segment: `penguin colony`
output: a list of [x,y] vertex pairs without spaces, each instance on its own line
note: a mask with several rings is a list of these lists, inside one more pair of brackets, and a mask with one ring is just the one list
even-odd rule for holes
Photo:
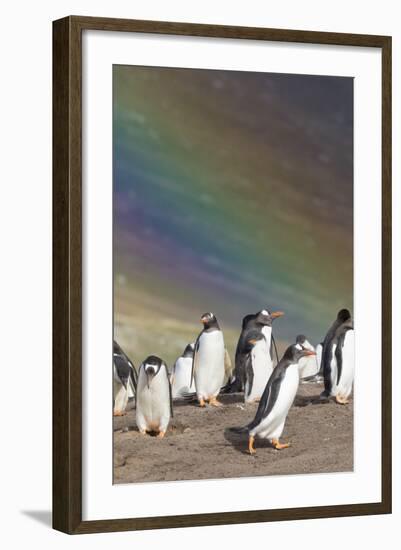
[[241,427],[230,427],[230,431],[240,434],[246,434],[248,438],[248,450],[251,455],[255,454],[255,439],[267,439],[276,450],[286,449],[290,444],[280,442],[287,415],[294,401],[300,383],[324,380],[324,390],[320,396],[322,400],[334,399],[339,405],[347,405],[352,391],[354,376],[354,330],[350,312],[346,309],[340,310],[324,339],[315,349],[304,335],[297,336],[295,343],[289,346],[279,360],[272,329],[274,321],[283,315],[282,311],[272,312],[264,309],[255,314],[250,314],[244,317],[235,355],[234,370],[224,343],[224,337],[217,318],[211,311],[201,315],[202,330],[193,343],[188,344],[170,372],[165,362],[159,357],[150,354],[142,363],[137,371],[133,363],[118,344],[113,342],[114,416],[124,415],[128,401],[134,398],[136,407],[136,423],[141,434],[152,433],[163,439],[173,415],[173,400],[189,401],[196,398],[200,408],[208,406],[218,407],[223,406],[217,398],[220,393],[244,392],[244,403],[259,403],[254,420]]

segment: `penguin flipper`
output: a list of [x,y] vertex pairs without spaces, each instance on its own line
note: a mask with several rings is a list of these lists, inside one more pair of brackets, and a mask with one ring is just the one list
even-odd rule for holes
[[249,353],[246,358],[245,362],[245,366],[244,370],[245,374],[245,378],[244,391],[248,391],[247,392],[246,398],[247,397],[251,394],[253,386],[254,377],[254,373],[252,364],[252,360],[251,353]]
[[198,336],[196,341],[195,343],[193,357],[192,363],[191,378],[190,386],[191,388],[194,380],[194,374],[197,367],[198,362],[199,358],[198,354],[200,337],[203,332],[203,330]]
[[121,383],[124,387],[126,389],[127,389],[127,385],[130,378],[130,374],[131,368],[127,362],[126,363],[125,359],[118,355],[114,355],[113,360],[114,360],[114,364],[117,372],[117,375]]
[[249,430],[255,427],[265,418],[269,415],[275,404],[279,393],[282,381],[284,377],[284,372],[279,372],[275,369],[272,374],[269,380],[263,393],[254,419],[248,426]]
[[275,352],[277,364],[279,363],[279,359],[277,347],[276,342],[272,331],[271,336],[270,355],[273,362],[273,347]]
[[130,378],[135,392],[135,394],[137,390],[137,386],[138,376],[136,370],[133,364],[131,362],[130,367],[131,367],[130,372]]

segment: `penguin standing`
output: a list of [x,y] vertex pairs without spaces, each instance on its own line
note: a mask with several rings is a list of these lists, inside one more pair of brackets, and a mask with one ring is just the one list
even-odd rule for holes
[[181,397],[189,393],[195,393],[195,386],[193,381],[191,382],[192,365],[194,352],[194,343],[187,345],[184,351],[180,357],[178,357],[174,365],[171,376],[172,394],[173,399]]
[[244,317],[242,324],[242,330],[237,345],[235,357],[235,369],[234,373],[235,379],[232,385],[232,391],[243,391],[245,379],[245,363],[247,355],[246,351],[248,335],[250,331],[258,331],[262,333],[265,339],[265,343],[268,354],[268,360],[270,364],[270,368],[273,368],[273,344],[275,344],[272,332],[272,322],[277,318],[285,314],[280,311],[270,313],[268,310],[264,309],[256,314],[250,314]]
[[335,352],[337,365],[337,374],[335,394],[337,403],[342,404],[348,404],[348,399],[352,391],[354,378],[355,364],[354,349],[355,345],[354,336],[354,330],[351,323],[345,324],[337,330],[337,344]]
[[201,407],[204,407],[206,402],[214,406],[222,405],[216,399],[223,384],[225,372],[225,350],[223,334],[219,326],[217,319],[213,313],[209,312],[202,315],[201,320],[204,326],[196,341],[192,367],[191,384],[194,379],[197,398]]
[[322,358],[321,369],[323,373],[325,390],[320,394],[323,399],[334,395],[338,404],[347,404],[349,395],[351,394],[354,375],[354,334],[350,311],[345,308],[339,311],[336,319],[328,331],[324,340],[322,350]]
[[[301,358],[299,362],[299,371],[301,380],[307,378],[309,379],[316,376],[319,370],[319,366],[317,360],[317,352],[316,355],[307,357]],[[312,344],[308,341],[304,335],[298,335],[295,342],[301,344],[303,348],[312,351],[316,351]]]
[[165,434],[171,418],[173,415],[171,387],[166,363],[158,357],[153,355],[146,358],[141,365],[139,369],[136,402],[136,423],[141,434],[146,434],[146,432],[157,432],[159,438],[163,438]]
[[248,338],[243,351],[248,351],[245,362],[245,371],[244,400],[246,403],[257,402],[259,401],[273,371],[273,366],[270,358],[270,354],[266,345],[266,340],[263,334],[258,331],[249,331]]
[[299,344],[294,344],[288,348],[276,367],[275,367],[261,398],[254,420],[247,425],[241,428],[231,428],[231,431],[238,433],[248,433],[249,438],[248,443],[248,449],[250,454],[255,454],[254,443],[256,437],[270,440],[275,449],[280,450],[289,446],[289,443],[285,444],[280,444],[279,439],[283,431],[286,418],[289,410],[295,398],[299,384],[299,369],[298,362],[303,357],[315,355],[315,352],[305,349]]
[[121,416],[125,415],[126,406],[130,398],[134,398],[135,396],[137,384],[137,373],[134,365],[116,341],[113,341],[113,396],[114,400],[113,415],[116,416]]

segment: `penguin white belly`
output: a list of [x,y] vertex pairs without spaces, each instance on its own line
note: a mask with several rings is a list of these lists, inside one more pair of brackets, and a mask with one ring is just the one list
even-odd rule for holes
[[270,352],[271,347],[272,335],[272,327],[270,326],[263,326],[262,330],[261,331],[264,337],[265,338],[267,351],[271,361],[273,361],[273,359]]
[[250,393],[248,389],[248,380],[245,385],[245,402],[252,402],[261,398],[268,381],[273,371],[273,364],[271,359],[270,352],[265,340],[262,340],[256,344],[252,350],[253,383]]
[[114,406],[114,413],[122,413],[125,411],[128,401],[128,392],[124,385],[119,381],[114,380],[113,386]]
[[224,357],[225,351],[223,333],[219,330],[208,332],[203,332],[199,339],[194,377],[196,391],[198,399],[209,399],[217,396],[223,384],[225,371],[224,366]]
[[322,345],[320,344],[318,344],[316,348],[316,359],[318,368],[318,372],[320,370],[322,357]]
[[345,399],[348,398],[351,393],[353,384],[355,367],[354,348],[354,330],[348,330],[345,336],[342,351],[342,363],[341,376],[337,386],[337,395]]
[[289,409],[290,409],[295,398],[299,384],[299,373],[297,364],[291,364],[286,370],[284,378],[281,383],[276,401],[268,416],[261,421],[261,423],[250,431],[250,435],[257,435],[261,438],[273,439],[277,439],[281,436]]
[[337,393],[337,375],[338,377],[337,361],[335,355],[335,353],[337,345],[333,343],[332,350],[332,356],[330,366],[330,370],[331,390],[331,394],[329,395],[335,396]]
[[121,382],[116,369],[115,365],[113,365],[113,385],[114,413],[121,413],[125,411],[128,401],[128,391]]
[[308,356],[302,357],[299,361],[299,367],[300,377],[303,378],[313,376],[318,372],[319,368],[316,356]]
[[146,375],[143,369],[142,369],[138,379],[137,394],[136,398],[137,402],[136,407],[136,421],[140,431],[166,431],[169,423],[171,414],[170,407],[169,386],[167,377],[165,373],[160,371],[152,380],[148,389]]
[[173,398],[179,397],[186,393],[191,393],[195,391],[195,386],[194,381],[191,386],[191,381],[192,357],[179,357],[175,363],[174,372],[173,382],[172,387],[172,394]]

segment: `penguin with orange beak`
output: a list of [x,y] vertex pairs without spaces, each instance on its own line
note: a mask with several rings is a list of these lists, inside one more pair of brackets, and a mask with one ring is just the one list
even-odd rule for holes
[[235,359],[234,381],[230,382],[230,392],[240,391],[244,391],[245,381],[245,365],[248,353],[247,343],[251,332],[259,332],[263,335],[266,349],[266,359],[269,369],[273,369],[273,348],[274,340],[272,332],[272,325],[274,320],[284,315],[282,311],[269,312],[266,308],[255,314],[249,314],[243,318],[242,329],[237,345]]
[[276,450],[280,450],[289,447],[289,443],[281,444],[279,439],[283,431],[287,415],[294,401],[299,385],[299,360],[304,357],[315,355],[315,352],[304,348],[301,344],[297,343],[289,347],[286,351],[270,377],[259,404],[255,417],[250,423],[243,427],[229,429],[235,433],[248,433],[248,449],[250,454],[255,454],[254,443],[256,437],[263,439],[268,439]]

